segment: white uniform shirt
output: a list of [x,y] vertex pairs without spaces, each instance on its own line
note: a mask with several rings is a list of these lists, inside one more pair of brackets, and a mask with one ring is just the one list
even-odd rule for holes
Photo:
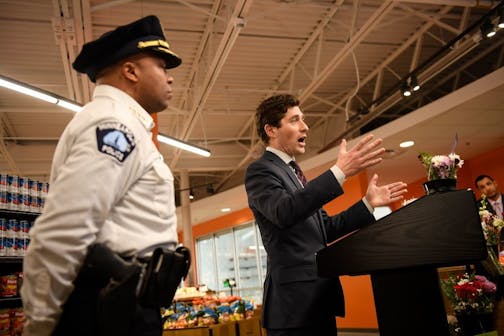
[[27,322],[24,335],[49,335],[56,325],[61,313],[61,308],[73,289],[73,282],[80,269],[89,245],[96,242],[104,242],[113,250],[124,256],[129,256],[149,246],[165,243],[175,245],[177,240],[173,177],[151,139],[151,130],[154,124],[152,118],[137,102],[124,92],[111,86],[100,85],[95,88],[93,100],[68,124],[59,141],[54,156],[48,194],[43,212],[37,219],[30,233],[31,241],[24,262],[24,283],[22,287],[22,296]]

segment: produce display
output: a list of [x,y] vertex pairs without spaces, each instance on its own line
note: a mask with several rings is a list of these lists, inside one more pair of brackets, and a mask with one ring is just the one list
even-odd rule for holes
[[241,297],[233,295],[226,296],[222,294],[218,296],[212,291],[208,291],[204,294],[195,289],[186,289],[191,287],[180,288],[180,294],[175,296],[174,303],[163,312],[164,329],[180,329],[185,328],[210,326],[215,324],[241,320],[253,317],[254,306],[251,301],[242,299]]

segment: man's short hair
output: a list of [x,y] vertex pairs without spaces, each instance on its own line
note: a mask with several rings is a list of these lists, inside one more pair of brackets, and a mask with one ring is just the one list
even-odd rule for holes
[[295,96],[288,94],[278,95],[272,96],[262,101],[256,110],[256,123],[257,133],[264,143],[268,145],[269,139],[264,128],[266,124],[276,127],[280,127],[280,122],[289,108],[299,106],[299,100]]
[[478,188],[478,182],[486,178],[487,178],[493,182],[494,181],[492,177],[488,175],[483,175],[485,174],[477,176],[474,183],[475,183],[476,188]]

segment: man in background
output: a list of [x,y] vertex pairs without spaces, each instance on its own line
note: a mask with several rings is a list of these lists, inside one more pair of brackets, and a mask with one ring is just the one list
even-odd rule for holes
[[[129,259],[143,251],[147,257],[156,246],[174,250],[177,240],[173,176],[152,140],[153,119],[149,114],[163,111],[171,98],[173,78],[166,70],[180,65],[181,60],[168,46],[158,17],[148,16],[116,29],[85,45],[73,64],[74,70],[87,74],[91,81],[97,84],[91,101],[68,124],[58,143],[52,164],[49,193],[43,210],[30,233],[31,242],[24,260],[24,283],[22,287],[22,296],[26,318],[24,335],[101,335],[96,319],[102,317],[96,306],[101,285],[99,280],[92,277],[76,285],[75,281],[82,268],[89,247],[97,243],[103,244],[122,258]],[[132,318],[126,317],[115,328],[127,326],[128,335],[162,335],[162,328],[159,307],[144,307],[134,301],[132,307],[119,307],[118,312],[133,311]],[[81,290],[92,295],[71,296]]]
[[491,176],[487,175],[479,175],[475,180],[475,185],[481,194],[485,196],[485,200],[484,200],[487,211],[488,210],[502,220],[503,216],[504,207],[502,194],[499,192],[497,183]]
[[262,322],[269,336],[335,336],[337,333],[335,315],[344,316],[343,293],[339,278],[322,278],[317,275],[316,253],[334,240],[375,220],[373,216],[374,208],[402,199],[406,186],[402,181],[378,187],[376,174],[372,177],[364,197],[345,211],[331,217],[320,207],[344,193],[342,187],[346,178],[356,175],[366,168],[380,163],[384,148],[378,148],[382,139],[373,140],[373,136],[366,136],[354,147],[347,151],[346,140],[342,141],[336,163],[323,174],[308,182],[295,161],[295,157],[304,153],[309,128],[305,121],[297,99],[290,95],[277,95],[264,100],[257,109],[256,116],[257,132],[267,147],[262,157],[249,166],[246,173],[245,184],[249,204],[260,230],[263,243],[267,253],[267,271],[264,285]]

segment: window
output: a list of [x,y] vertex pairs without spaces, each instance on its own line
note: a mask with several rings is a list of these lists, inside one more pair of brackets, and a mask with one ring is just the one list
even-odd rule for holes
[[198,246],[196,250],[197,254],[198,272],[198,278],[200,283],[204,283],[210,288],[217,288],[216,269],[215,270],[216,265],[214,249],[214,243],[213,239],[201,239],[198,243],[197,242]]
[[226,233],[215,235],[215,244],[217,267],[217,272],[216,276],[217,280],[217,286],[213,288],[209,287],[211,289],[217,290],[221,291],[225,289],[224,284],[224,279],[235,278],[236,280],[235,269],[235,258],[234,249],[233,232],[231,231]]
[[228,296],[231,292],[228,287],[224,287],[224,281],[227,279],[235,279],[236,286],[233,290],[233,294],[242,296],[244,298],[251,299],[256,303],[261,303],[262,297],[262,289],[266,271],[266,255],[258,229],[255,223],[248,223],[238,227],[201,238],[196,241],[198,280],[200,284],[205,284],[210,289],[219,292],[225,292]]

